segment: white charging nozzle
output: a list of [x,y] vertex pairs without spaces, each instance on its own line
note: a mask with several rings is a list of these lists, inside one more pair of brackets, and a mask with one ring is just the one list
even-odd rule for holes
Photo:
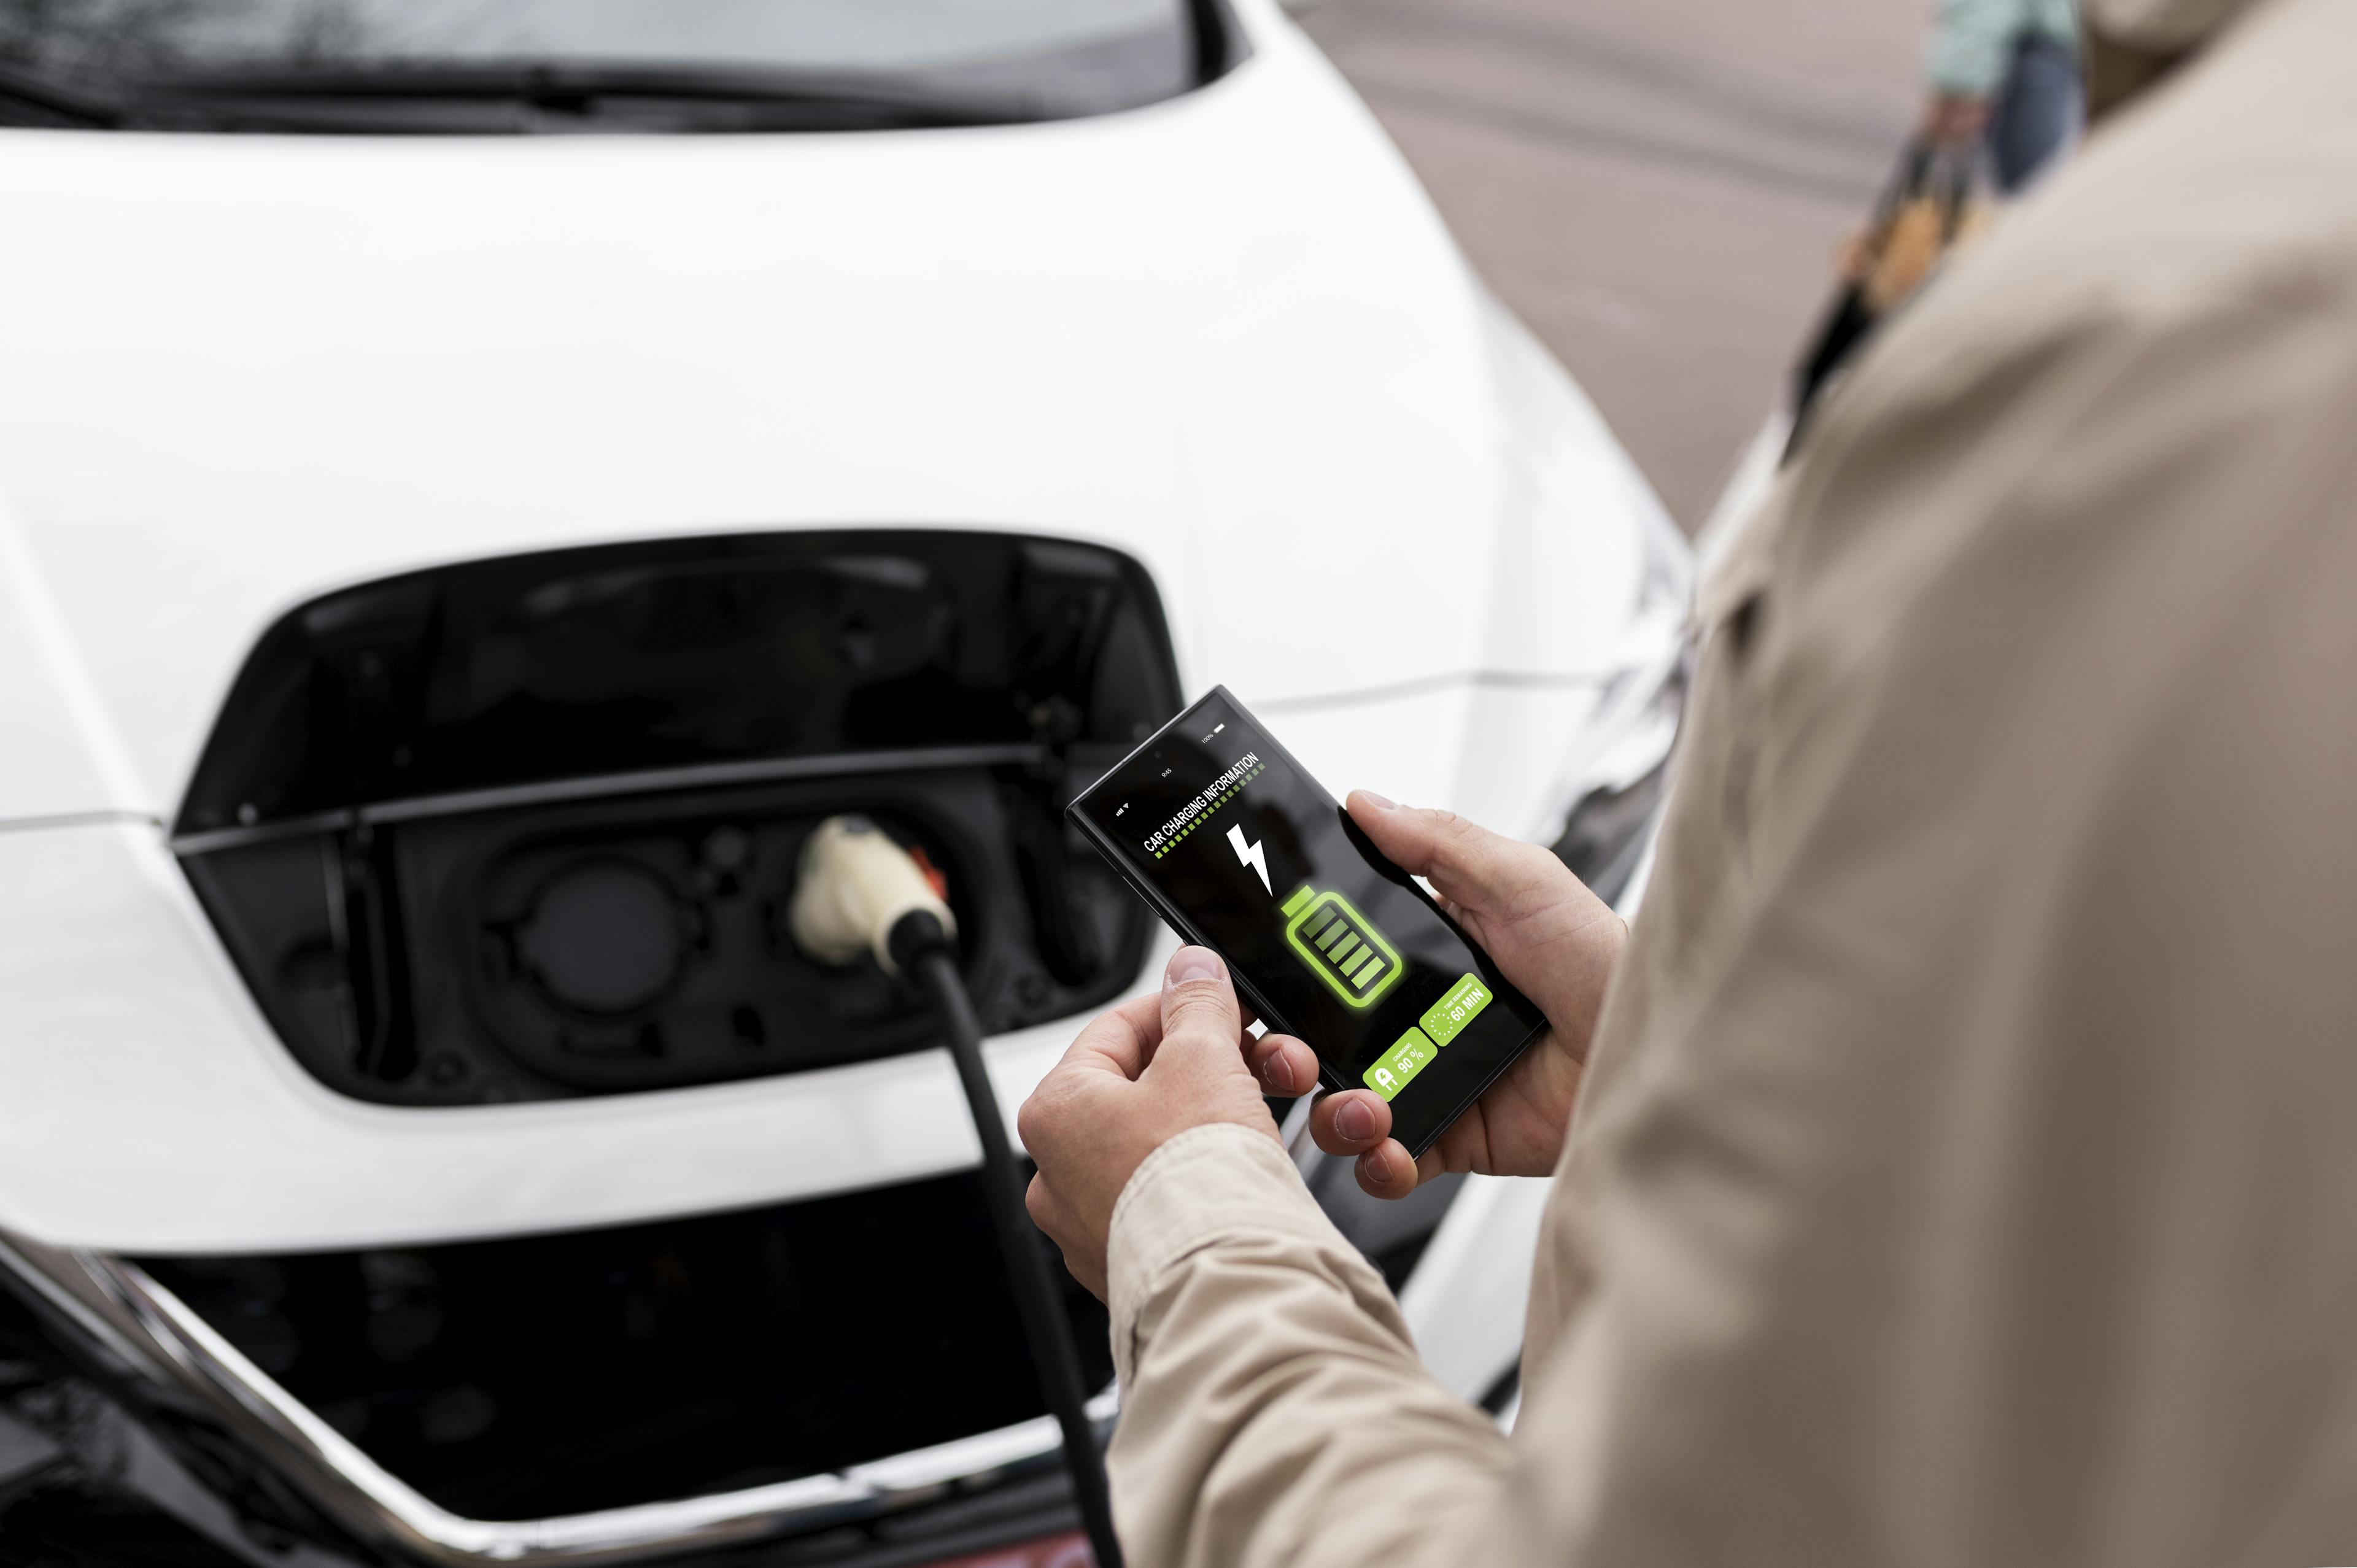
[[803,844],[799,879],[789,910],[790,931],[802,950],[822,962],[841,967],[871,951],[887,972],[898,973],[900,966],[890,950],[894,928],[910,913],[931,914],[945,937],[955,938],[954,917],[912,855],[865,817],[840,814],[823,822]]

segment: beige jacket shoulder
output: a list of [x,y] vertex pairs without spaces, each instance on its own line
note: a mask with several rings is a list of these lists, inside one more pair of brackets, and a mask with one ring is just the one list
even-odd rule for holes
[[1383,1284],[1321,1219],[1275,1145],[1241,1129],[1204,1129],[1157,1152],[1125,1190],[1112,1235],[1113,1312],[1125,1409],[1112,1455],[1117,1509],[1135,1568],[1469,1564],[2357,1563],[2357,2],[2271,0],[2088,150],[1897,322],[1834,400],[1765,523],[1704,597],[1704,660],[1659,863],[1607,1011],[1540,1246],[1519,1427],[1511,1442],[1426,1377]]

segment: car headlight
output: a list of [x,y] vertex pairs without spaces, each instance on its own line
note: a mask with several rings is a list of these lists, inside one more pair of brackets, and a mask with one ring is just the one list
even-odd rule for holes
[[1694,574],[1690,549],[1665,517],[1649,512],[1642,521],[1644,554],[1637,597],[1611,667],[1601,682],[1597,707],[1567,751],[1553,793],[1565,803],[1562,830],[1551,846],[1570,869],[1609,903],[1621,904],[1644,861],[1666,792],[1671,757],[1684,712],[1689,661],[1688,628]]

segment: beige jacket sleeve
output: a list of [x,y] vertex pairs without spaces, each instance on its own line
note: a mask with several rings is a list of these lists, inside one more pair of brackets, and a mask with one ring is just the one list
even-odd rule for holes
[[1226,1123],[1195,1129],[1157,1150],[1126,1187],[1114,1212],[1109,1265],[1114,1355],[1125,1403],[1111,1457],[1118,1526],[1132,1563],[1228,1568],[1315,1563],[1453,1563],[1493,1502],[1512,1464],[1506,1439],[1484,1414],[1440,1388],[1420,1367],[1397,1306],[1379,1275],[1317,1208],[1283,1149],[1264,1133]]
[[1125,1412],[1112,1452],[1117,1512],[1135,1568],[1394,1568],[1820,1563],[2322,1564],[2357,1560],[2357,35],[2348,0],[2273,0],[1929,291],[1834,398],[1763,530],[1706,597],[1704,661],[1658,866],[1604,1016],[1536,1258],[1522,1419],[1510,1444],[1426,1376],[1377,1278],[1323,1221],[1275,1144],[1241,1129],[1191,1133],[1141,1166],[1114,1216],[1110,1278]]

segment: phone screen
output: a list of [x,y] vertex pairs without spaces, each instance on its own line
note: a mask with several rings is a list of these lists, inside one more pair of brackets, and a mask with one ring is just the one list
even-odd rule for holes
[[1223,689],[1216,689],[1151,738],[1074,802],[1070,814],[1096,846],[1183,936],[1222,954],[1246,999],[1270,1026],[1303,1038],[1319,1057],[1329,1087],[1371,1089],[1392,1104],[1394,1137],[1419,1155],[1544,1027],[1544,1018],[1408,875],[1380,854],[1332,797]]

